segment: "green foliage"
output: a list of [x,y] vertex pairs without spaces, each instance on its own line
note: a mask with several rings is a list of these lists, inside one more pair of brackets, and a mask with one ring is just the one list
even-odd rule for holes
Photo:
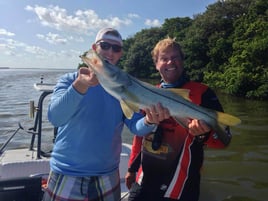
[[86,63],[82,62],[84,63],[79,63],[77,69],[81,68],[82,67],[88,67]]
[[127,39],[124,43],[124,54],[121,61],[120,62],[119,66],[120,66],[125,70],[134,76],[142,78],[150,78],[154,77],[151,75],[157,75],[155,71],[155,69],[151,56],[151,52],[154,46],[159,40],[164,38],[166,36],[166,32],[159,28],[152,28],[148,30],[143,30],[134,36],[134,41],[131,37],[131,39]]
[[125,40],[124,43],[124,53],[122,58],[119,64],[120,67],[128,72],[134,76],[141,78],[147,78],[151,79],[160,78],[159,73],[155,69],[153,61],[151,57],[151,52],[158,41],[167,37],[168,36],[176,39],[177,41],[182,40],[185,36],[185,29],[191,25],[192,20],[189,18],[175,18],[171,19],[166,19],[163,25],[159,28],[155,28],[145,29],[137,33],[132,37]]
[[[267,60],[268,50],[268,5],[267,1],[261,0],[256,0],[251,3],[246,14],[235,20],[234,23],[235,29],[232,35],[233,39],[233,49],[232,54],[225,68],[225,73],[228,80],[225,81],[227,87],[226,88],[227,92],[232,94],[250,98],[268,99],[267,81],[268,79],[267,73],[268,58]],[[232,80],[236,79],[236,81]]]
[[[88,67],[86,63],[82,62],[83,63],[79,63],[77,69],[81,68],[82,67]],[[87,51],[83,53],[82,56],[86,56],[87,52]]]
[[165,31],[169,37],[174,38],[176,38],[177,41],[182,41],[185,37],[186,32],[186,28],[190,26],[191,25],[193,20],[192,19],[188,17],[183,17],[185,18],[176,18],[166,19],[163,25],[162,24],[162,29],[165,30]]
[[119,65],[123,69],[134,76],[141,78],[154,79],[159,77],[151,57],[151,52],[156,43],[160,40],[168,36],[173,37],[180,43],[186,56],[184,64],[188,74],[192,80],[201,81],[213,88],[219,89],[233,95],[249,98],[268,99],[268,0],[225,0],[209,5],[206,11],[191,18],[187,17],[166,19],[162,26],[157,28],[144,29],[124,41],[124,53]]

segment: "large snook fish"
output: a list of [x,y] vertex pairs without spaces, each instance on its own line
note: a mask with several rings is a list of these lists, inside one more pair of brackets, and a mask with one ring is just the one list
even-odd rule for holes
[[134,112],[137,112],[141,109],[160,102],[164,107],[168,108],[172,117],[178,121],[182,126],[187,127],[184,122],[188,119],[197,119],[205,121],[217,133],[219,138],[225,145],[229,145],[230,139],[220,125],[234,126],[240,123],[240,119],[229,114],[216,111],[199,106],[189,101],[188,97],[189,91],[182,89],[162,89],[137,79],[126,73],[116,66],[111,64],[103,59],[93,50],[89,50],[88,52],[81,56],[81,58],[96,75],[99,81],[99,82],[106,91],[120,101],[121,106],[124,113],[127,118],[131,118]]

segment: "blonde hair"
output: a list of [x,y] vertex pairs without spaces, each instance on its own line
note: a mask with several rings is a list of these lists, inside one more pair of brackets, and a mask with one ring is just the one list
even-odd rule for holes
[[163,39],[158,42],[154,48],[151,53],[154,63],[156,63],[158,59],[158,56],[160,51],[164,51],[168,49],[168,48],[172,48],[174,50],[179,52],[180,58],[182,60],[184,60],[184,52],[183,54],[182,49],[179,43],[175,41],[175,38],[172,38],[168,37],[164,39]]

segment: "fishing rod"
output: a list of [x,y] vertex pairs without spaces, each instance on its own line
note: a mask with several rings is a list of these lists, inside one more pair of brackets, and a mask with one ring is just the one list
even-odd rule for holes
[[0,149],[0,155],[2,155],[3,151],[8,144],[11,140],[21,128],[23,131],[24,129],[19,121],[18,126],[19,126],[15,131],[9,138],[2,146]]

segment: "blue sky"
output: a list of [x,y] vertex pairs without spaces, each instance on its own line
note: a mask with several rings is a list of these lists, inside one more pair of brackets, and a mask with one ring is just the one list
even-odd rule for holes
[[78,56],[89,49],[94,41],[95,35],[100,28],[107,27],[113,27],[118,29],[124,39],[132,36],[143,29],[148,28],[161,26],[166,18],[183,17],[192,17],[196,14],[200,14],[205,12],[207,6],[216,2],[218,0],[116,0],[0,0],[0,67],[23,68],[76,68],[81,61]]

